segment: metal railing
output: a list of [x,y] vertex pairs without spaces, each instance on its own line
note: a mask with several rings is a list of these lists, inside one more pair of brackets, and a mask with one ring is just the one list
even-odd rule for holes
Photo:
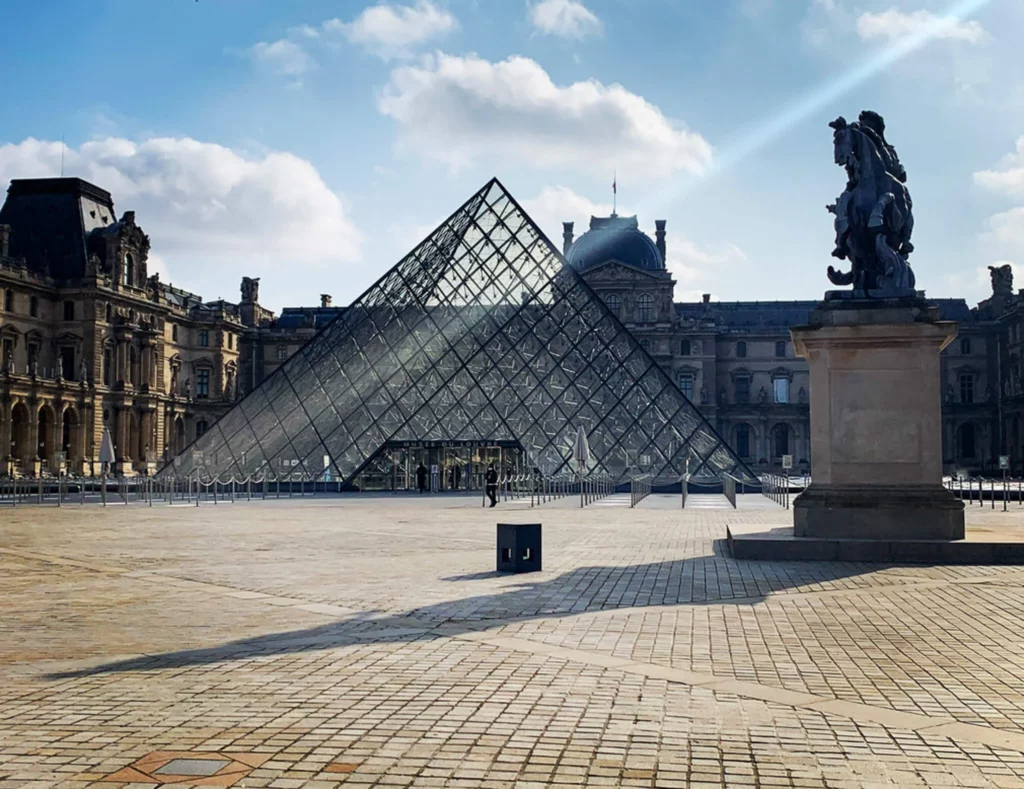
[[46,504],[60,506],[77,504],[126,505],[133,503],[149,506],[168,504],[232,503],[239,500],[265,499],[323,494],[341,492],[341,484],[305,478],[297,474],[275,476],[254,474],[247,476],[202,477],[198,475],[179,477],[167,475],[152,477],[148,476],[50,477],[0,479],[0,505]]
[[581,477],[573,474],[562,474],[548,477],[536,476],[529,478],[533,480],[531,491],[531,507],[537,506],[571,496],[579,496],[581,508],[615,492],[615,479],[606,475],[594,474]]
[[944,478],[943,483],[951,493],[964,500],[967,506],[974,506],[975,502],[979,506],[984,507],[987,499],[990,504],[991,509],[995,509],[997,499],[1002,501],[1003,511],[1007,511],[1009,504],[1015,501],[1018,506],[1024,506],[1024,479],[1005,476],[1001,478],[993,478],[962,476]]
[[762,494],[787,509],[789,508],[790,488],[788,475],[782,475],[767,473],[760,476]]
[[631,496],[630,507],[633,508],[651,493],[653,476],[648,474],[635,477],[630,480],[630,492]]

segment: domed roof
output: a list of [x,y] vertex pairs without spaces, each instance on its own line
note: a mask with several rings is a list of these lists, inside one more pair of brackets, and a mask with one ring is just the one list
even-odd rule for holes
[[580,272],[613,260],[636,268],[650,270],[665,270],[665,263],[655,242],[640,230],[637,216],[623,217],[613,215],[609,217],[591,217],[590,229],[584,233],[571,245],[566,256],[569,263]]

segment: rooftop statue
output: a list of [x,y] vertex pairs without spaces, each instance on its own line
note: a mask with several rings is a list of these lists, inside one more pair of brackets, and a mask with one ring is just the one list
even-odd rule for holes
[[910,241],[913,228],[912,201],[905,184],[907,174],[893,147],[886,141],[884,119],[874,111],[863,111],[856,122],[849,123],[841,116],[828,125],[834,129],[834,161],[846,169],[848,180],[845,190],[835,204],[826,207],[835,216],[836,244],[832,256],[851,261],[851,271],[843,272],[829,266],[828,277],[835,285],[852,285],[856,291],[872,292],[864,295],[891,296],[914,294],[915,278],[907,259],[914,248]]

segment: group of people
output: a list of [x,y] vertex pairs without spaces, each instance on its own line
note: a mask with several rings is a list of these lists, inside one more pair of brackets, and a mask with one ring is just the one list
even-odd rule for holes
[[[493,463],[490,463],[485,476],[485,489],[487,497],[490,499],[490,507],[495,507],[497,503],[498,474]],[[420,494],[427,492],[428,480],[428,469],[421,461],[416,470],[417,487]],[[458,482],[456,482],[454,487],[458,487]]]

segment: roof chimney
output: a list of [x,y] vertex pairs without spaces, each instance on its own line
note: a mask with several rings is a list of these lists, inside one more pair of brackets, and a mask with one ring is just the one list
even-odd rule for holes
[[708,293],[704,293],[706,294],[703,294],[702,299],[704,304],[709,304],[711,296],[712,295]]
[[667,257],[666,250],[666,220],[655,220],[656,230],[656,245],[662,257],[662,260],[665,261]]
[[331,295],[327,294],[320,294],[320,308],[326,308],[331,307],[332,303],[332,299]]
[[9,254],[9,241],[11,229],[11,225],[0,224],[0,257],[7,257]]
[[563,222],[563,255],[567,255],[574,239],[574,222]]

